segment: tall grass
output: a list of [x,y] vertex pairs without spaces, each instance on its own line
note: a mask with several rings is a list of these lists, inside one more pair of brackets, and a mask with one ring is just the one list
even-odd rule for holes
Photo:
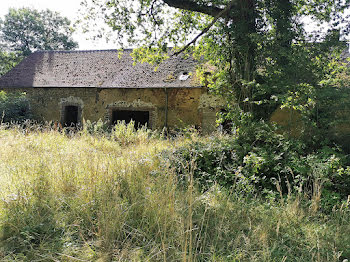
[[177,183],[178,178],[174,168],[161,158],[161,152],[166,149],[178,147],[191,140],[205,138],[193,135],[167,139],[158,134],[143,130],[132,132],[126,126],[120,125],[111,133],[95,135],[83,131],[73,134],[47,129],[26,131],[20,128],[0,128],[0,261],[342,261],[350,257],[350,219],[349,202],[327,216],[316,208],[319,195],[315,194],[314,205],[308,204],[301,194],[292,194],[287,198],[261,199],[257,197],[248,197],[223,189],[216,185],[204,192],[198,191],[193,182],[194,162],[189,162],[186,168],[187,186]]

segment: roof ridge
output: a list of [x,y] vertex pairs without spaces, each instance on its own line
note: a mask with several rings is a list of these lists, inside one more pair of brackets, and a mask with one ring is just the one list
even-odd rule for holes
[[121,49],[123,50],[117,49],[105,49],[87,50],[38,50],[32,53],[85,53],[102,52],[121,52],[126,51],[128,52],[133,50],[135,49],[127,48],[125,49]]
[[[130,52],[138,48],[126,48],[122,49],[98,49],[80,50],[37,50],[32,53],[84,53],[101,52],[124,52],[122,51]],[[168,51],[170,51],[174,48],[172,47],[168,47]]]

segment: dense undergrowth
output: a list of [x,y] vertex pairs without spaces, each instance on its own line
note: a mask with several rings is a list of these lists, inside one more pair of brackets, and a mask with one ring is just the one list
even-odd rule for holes
[[134,132],[131,126],[118,125],[112,132],[105,132],[102,127],[87,125],[85,129],[74,133],[36,126],[10,127],[3,125],[0,129],[0,261],[342,261],[350,258],[350,211],[348,194],[349,176],[343,156],[334,149],[324,148],[318,152],[313,152],[299,144],[267,130],[249,136],[237,134],[229,136],[219,134],[203,137],[194,132],[185,132],[171,138],[144,129]]

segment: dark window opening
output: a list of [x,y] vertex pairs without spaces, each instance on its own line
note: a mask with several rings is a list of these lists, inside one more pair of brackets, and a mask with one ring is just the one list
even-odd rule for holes
[[233,125],[232,120],[228,119],[228,112],[224,109],[223,108],[220,112],[220,117],[222,120],[222,122],[220,124],[220,128],[222,132],[227,133],[232,133],[232,131]]
[[64,126],[76,126],[78,123],[78,106],[65,106],[64,111]]
[[149,111],[140,111],[122,110],[116,110],[112,112],[112,123],[113,125],[117,124],[118,121],[124,121],[127,125],[132,119],[134,122],[134,127],[137,129],[145,125],[149,126]]

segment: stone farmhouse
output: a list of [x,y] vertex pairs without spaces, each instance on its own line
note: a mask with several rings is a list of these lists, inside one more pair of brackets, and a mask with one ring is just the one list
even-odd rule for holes
[[215,130],[215,123],[216,113],[222,109],[219,99],[208,94],[206,87],[201,85],[196,75],[196,62],[193,58],[177,57],[172,57],[160,64],[156,72],[153,66],[146,63],[133,65],[131,54],[132,50],[124,50],[121,55],[118,50],[99,50],[95,51],[41,51],[33,53],[0,79],[0,90],[7,92],[25,92],[30,102],[31,110],[35,118],[42,121],[56,121],[66,126],[74,124],[82,124],[83,120],[97,121],[101,119],[113,125],[119,120],[124,120],[128,123],[132,118],[138,126],[147,124],[150,129],[175,128],[182,128],[188,126],[194,126],[206,133]]

